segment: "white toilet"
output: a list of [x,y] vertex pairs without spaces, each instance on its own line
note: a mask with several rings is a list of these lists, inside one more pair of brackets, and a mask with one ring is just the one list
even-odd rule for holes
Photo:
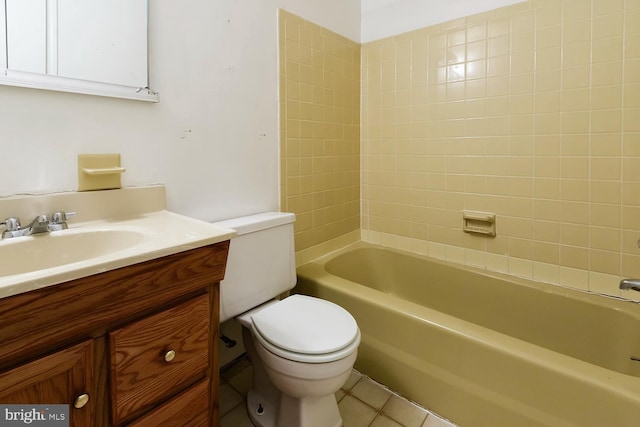
[[321,299],[300,295],[293,295],[278,301],[277,296],[293,288],[296,282],[293,234],[294,215],[289,213],[265,213],[218,222],[217,225],[236,230],[238,235],[231,242],[225,278],[221,284],[221,321],[234,317],[243,325],[243,340],[254,369],[253,385],[247,396],[247,411],[254,424],[260,427],[341,427],[342,423],[334,394],[348,379],[355,361],[360,340],[360,333],[354,318],[340,306]]

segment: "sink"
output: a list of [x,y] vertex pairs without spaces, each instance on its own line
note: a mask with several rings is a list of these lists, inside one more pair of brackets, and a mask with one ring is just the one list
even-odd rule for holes
[[68,222],[68,229],[33,235],[0,239],[0,299],[85,277],[98,274],[228,240],[235,235],[235,231],[166,210],[166,194],[163,186],[145,187],[98,191],[58,193],[38,195],[22,195],[0,198],[0,212],[6,217],[32,218],[43,213],[77,211],[78,215]]
[[106,229],[85,231],[66,230],[44,234],[0,240],[0,261],[2,265],[2,274],[7,276],[26,273],[74,263],[112,254],[135,246],[142,242],[145,236],[141,232],[130,230]]

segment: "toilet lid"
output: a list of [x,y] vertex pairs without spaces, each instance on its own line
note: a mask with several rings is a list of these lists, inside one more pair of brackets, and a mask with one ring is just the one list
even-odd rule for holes
[[293,295],[263,310],[252,316],[252,322],[255,330],[267,341],[276,347],[300,354],[321,354],[335,352],[342,349],[352,343],[358,336],[358,328],[355,320],[348,311],[337,305],[328,301],[302,295]]

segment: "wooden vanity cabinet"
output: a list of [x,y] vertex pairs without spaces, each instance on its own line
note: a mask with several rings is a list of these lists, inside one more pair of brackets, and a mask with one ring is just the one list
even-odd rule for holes
[[0,403],[40,404],[69,403],[71,426],[218,426],[218,399],[219,283],[224,277],[229,241],[215,244],[2,299],[0,305]]

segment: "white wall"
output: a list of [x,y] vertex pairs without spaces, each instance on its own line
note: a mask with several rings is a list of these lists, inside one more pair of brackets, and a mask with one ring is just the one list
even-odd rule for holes
[[[214,220],[278,208],[278,187],[277,8],[281,7],[356,40],[360,32],[360,0],[247,0],[240,2],[229,0],[210,1],[204,0],[152,0],[150,4],[150,86],[160,93],[160,104],[155,104],[82,95],[0,86],[0,196],[22,193],[39,193],[76,190],[76,156],[80,153],[120,152],[127,171],[122,178],[125,186],[161,183],[166,184],[169,209],[205,220]],[[0,216],[10,216],[10,212],[0,212]]]
[[361,41],[363,43],[410,31],[443,22],[479,13],[512,4],[521,2],[526,0],[399,0],[362,0]]

